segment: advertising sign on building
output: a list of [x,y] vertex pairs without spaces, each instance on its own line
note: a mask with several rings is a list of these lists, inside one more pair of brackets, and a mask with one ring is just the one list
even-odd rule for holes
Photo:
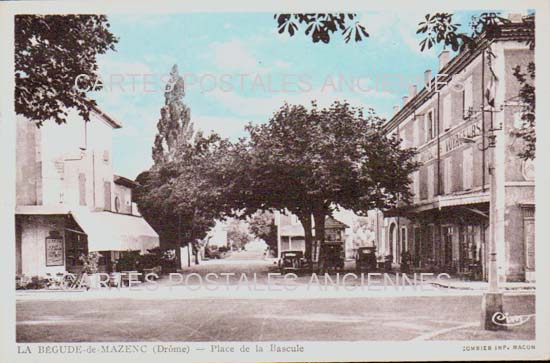
[[46,266],[62,266],[64,263],[63,258],[64,260],[63,237],[46,237]]

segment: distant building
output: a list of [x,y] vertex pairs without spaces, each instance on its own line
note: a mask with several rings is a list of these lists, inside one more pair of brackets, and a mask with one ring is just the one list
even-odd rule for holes
[[[278,257],[280,258],[281,252],[288,251],[300,251],[305,252],[306,248],[305,243],[305,233],[302,225],[297,216],[290,213],[275,212],[275,223],[277,227]],[[349,236],[345,231],[351,227],[328,215],[325,222],[325,244],[341,244],[346,252],[346,243]],[[313,228],[312,233],[315,237],[315,227],[312,222]],[[346,253],[346,257],[349,257]]]
[[16,168],[16,273],[31,276],[67,271],[76,272],[83,266],[78,257],[92,251],[99,251],[102,256],[100,263],[102,271],[111,271],[113,262],[125,251],[131,250],[144,252],[159,245],[158,235],[140,215],[132,198],[132,190],[136,185],[135,181],[113,174],[112,156],[113,152],[112,131],[121,127],[120,123],[97,108],[93,108],[89,122],[85,122],[76,112],[70,111],[66,124],[58,125],[49,120],[40,128],[22,116],[17,116]]
[[[533,163],[519,158],[518,154],[522,149],[522,140],[515,137],[513,131],[520,121],[521,107],[518,98],[520,84],[513,75],[513,67],[520,66],[526,71],[528,63],[534,61],[534,52],[526,42],[535,36],[526,23],[534,21],[534,17],[514,18],[512,23],[500,26],[500,32],[492,38],[483,37],[479,47],[472,51],[463,51],[451,60],[448,51],[443,51],[439,57],[438,76],[433,77],[428,69],[425,75],[426,86],[418,94],[414,85],[409,96],[403,98],[403,105],[385,125],[388,135],[396,135],[403,140],[403,147],[415,147],[418,151],[417,160],[423,165],[412,176],[413,204],[379,214],[380,226],[377,231],[378,250],[386,255],[393,255],[393,263],[400,264],[402,251],[409,251],[415,268],[433,268],[443,271],[470,274],[477,271],[485,279],[487,274],[490,215],[494,213],[494,230],[497,246],[497,262],[499,279],[507,281],[534,280],[535,262],[534,242],[535,188]],[[491,205],[491,175],[495,178],[494,205]],[[494,140],[496,147],[489,147]],[[502,126],[502,130],[491,131]]]

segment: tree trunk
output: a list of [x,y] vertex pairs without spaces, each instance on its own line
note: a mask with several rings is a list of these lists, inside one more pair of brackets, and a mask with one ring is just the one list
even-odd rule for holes
[[313,215],[315,224],[315,232],[316,240],[318,240],[322,246],[325,240],[325,226],[326,212],[322,211],[315,211]]
[[315,225],[315,237],[318,242],[319,248],[319,266],[322,273],[325,268],[324,257],[325,226],[326,212],[323,210],[316,210],[313,214]]
[[311,261],[312,255],[312,245],[313,241],[312,226],[312,219],[310,213],[305,213],[298,216],[302,225],[304,229],[305,247],[305,258],[309,261]]

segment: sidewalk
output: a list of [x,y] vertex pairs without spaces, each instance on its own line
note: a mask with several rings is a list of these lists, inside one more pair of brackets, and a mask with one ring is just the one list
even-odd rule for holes
[[[485,281],[468,281],[456,276],[452,276],[448,279],[434,279],[425,281],[428,283],[439,288],[450,289],[474,291],[487,291],[489,284]],[[500,282],[498,285],[499,289],[504,292],[536,292],[536,282]]]
[[[76,300],[99,299],[117,299],[124,298],[148,300],[211,299],[279,299],[283,300],[316,299],[409,297],[478,296],[488,289],[487,282],[475,282],[452,279],[445,280],[433,278],[415,286],[411,286],[400,284],[395,286],[378,284],[364,285],[326,285],[321,279],[320,284],[308,284],[303,281],[288,283],[281,278],[269,283],[262,278],[246,283],[193,284],[177,283],[171,283],[166,277],[154,283],[146,283],[130,288],[108,288],[92,289],[85,291],[19,290],[15,293],[17,301],[32,300]],[[534,284],[524,283],[507,283],[500,286],[501,291],[508,295],[531,295],[536,293]]]

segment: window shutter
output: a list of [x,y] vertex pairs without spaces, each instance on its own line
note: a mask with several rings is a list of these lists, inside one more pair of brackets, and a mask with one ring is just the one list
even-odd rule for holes
[[452,181],[453,183],[453,170],[452,157],[450,156],[445,159],[444,170],[445,174],[444,185],[444,192],[445,194],[449,194],[452,192],[453,188]]
[[420,136],[420,121],[417,117],[414,121],[414,146],[417,147],[421,145]]
[[473,90],[472,77],[470,76],[465,80],[464,85],[464,94],[463,92],[464,98],[464,114],[467,115],[469,110],[473,105]]
[[428,199],[432,199],[434,195],[434,169],[433,164],[429,164],[427,168],[428,178]]
[[413,174],[413,183],[414,191],[413,189],[414,197],[413,201],[417,204],[420,199],[420,184],[419,171],[415,171]]
[[452,102],[451,95],[449,94],[444,97],[443,104],[443,130],[446,131],[450,129],[452,124]]
[[463,153],[463,189],[468,190],[472,188],[473,180],[473,150],[470,146],[470,148],[464,150]]

